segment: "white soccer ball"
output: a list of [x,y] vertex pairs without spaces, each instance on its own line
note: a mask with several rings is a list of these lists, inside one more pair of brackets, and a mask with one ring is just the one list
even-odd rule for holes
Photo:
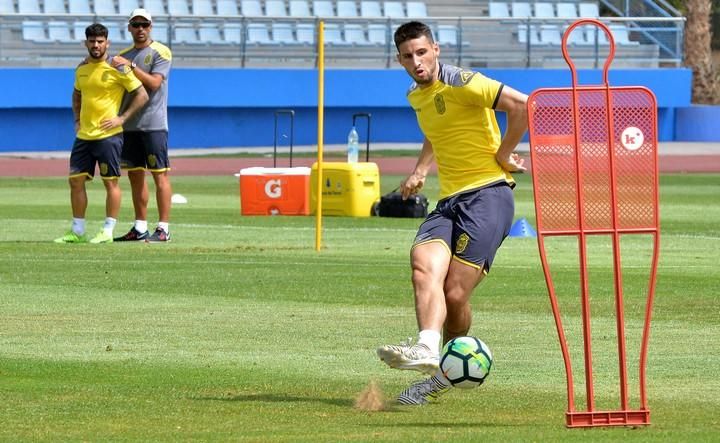
[[450,341],[444,346],[440,363],[440,369],[453,386],[465,389],[470,389],[481,385],[489,374],[493,363],[492,353],[487,345],[482,341],[475,337],[465,336],[455,338]]

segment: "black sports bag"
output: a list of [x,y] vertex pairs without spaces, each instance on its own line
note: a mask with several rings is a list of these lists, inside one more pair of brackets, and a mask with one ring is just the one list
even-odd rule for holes
[[375,205],[375,215],[383,217],[416,218],[426,217],[428,213],[428,199],[422,194],[413,194],[409,196],[407,200],[403,200],[401,192],[396,190],[381,197],[379,202]]

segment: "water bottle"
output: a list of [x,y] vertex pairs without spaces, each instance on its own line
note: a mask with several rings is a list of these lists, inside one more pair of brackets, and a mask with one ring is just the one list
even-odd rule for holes
[[348,163],[357,163],[359,154],[359,137],[354,125],[348,135],[347,158]]

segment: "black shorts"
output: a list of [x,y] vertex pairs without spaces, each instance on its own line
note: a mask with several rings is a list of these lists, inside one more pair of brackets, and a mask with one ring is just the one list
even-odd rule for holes
[[120,175],[120,155],[123,143],[123,134],[121,133],[99,140],[84,140],[76,138],[71,151],[69,177],[75,177],[85,175],[89,180],[94,177],[96,166],[96,162],[99,167],[100,174],[103,179],[117,179]]
[[124,134],[125,139],[122,151],[121,160],[121,165],[123,169],[130,170],[148,170],[152,172],[161,172],[170,170],[167,141],[168,141],[168,131],[126,131]]
[[497,250],[509,232],[514,215],[514,199],[511,187],[505,182],[451,196],[438,202],[437,206],[420,226],[412,247],[430,242],[437,241],[445,244],[453,258],[471,266],[489,271]]

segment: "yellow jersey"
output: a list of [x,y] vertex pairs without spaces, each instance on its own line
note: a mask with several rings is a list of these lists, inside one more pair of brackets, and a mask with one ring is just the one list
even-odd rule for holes
[[126,66],[120,70],[114,68],[106,61],[93,63],[89,62],[84,62],[76,68],[74,88],[81,93],[80,128],[76,138],[84,140],[99,140],[122,132],[123,128],[121,126],[105,131],[100,128],[100,124],[104,120],[112,118],[118,115],[124,92],[132,92],[143,85]]
[[502,137],[495,116],[494,109],[503,87],[501,83],[475,72],[463,70],[455,66],[440,64],[438,81],[426,88],[420,88],[417,84],[413,84],[407,94],[408,101],[414,110],[420,127],[426,138],[431,142],[437,166],[440,186],[440,199],[502,181],[515,185],[512,176],[503,170],[495,158]]

